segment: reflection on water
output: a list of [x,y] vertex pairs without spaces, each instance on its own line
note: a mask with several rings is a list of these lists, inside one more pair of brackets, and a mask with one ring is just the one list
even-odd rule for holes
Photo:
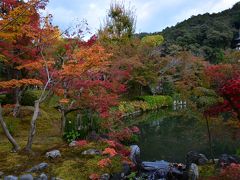
[[[166,110],[156,112],[152,112],[142,115],[141,117],[135,118],[136,122],[140,122],[139,126],[141,130],[141,133],[138,144],[141,150],[141,159],[150,161],[157,160],[162,160],[162,159],[173,162],[184,162],[186,153],[193,150],[206,154],[209,158],[209,148],[208,144],[207,131],[205,121],[200,121],[197,117],[192,115],[188,115],[188,113],[179,113],[174,115],[170,115]],[[224,153],[234,154],[237,147],[240,147],[240,141],[234,138],[234,132],[230,130],[226,130],[227,127],[222,124],[224,123],[211,122],[211,128],[213,139],[213,144],[214,154],[216,157]]]

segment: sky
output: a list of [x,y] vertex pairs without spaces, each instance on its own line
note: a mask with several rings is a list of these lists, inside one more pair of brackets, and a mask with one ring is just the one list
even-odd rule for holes
[[[236,3],[240,0],[124,0],[125,4],[134,8],[135,10],[137,18],[136,32],[155,32],[160,31],[165,28],[177,24],[177,23],[189,18],[193,15],[208,13],[216,13],[226,9],[230,8]],[[59,26],[61,30],[65,30],[69,27],[71,27],[77,24],[83,20],[87,20],[89,29],[92,33],[96,32],[100,25],[103,21],[106,15],[108,9],[112,0],[48,0],[50,1],[47,7],[47,13],[53,14],[53,24]]]

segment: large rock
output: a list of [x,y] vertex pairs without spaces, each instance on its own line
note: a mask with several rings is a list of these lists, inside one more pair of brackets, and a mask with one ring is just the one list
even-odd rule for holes
[[33,167],[26,172],[28,172],[32,173],[33,172],[41,171],[47,168],[48,166],[48,164],[43,162],[44,163],[41,163]]
[[0,179],[4,174],[1,170],[0,173]]
[[219,157],[218,164],[220,166],[227,166],[231,164],[231,163],[240,164],[240,158],[234,155],[223,154]]
[[141,163],[140,156],[140,149],[138,145],[133,145],[129,147],[131,148],[130,158],[131,160],[135,165],[137,165]]
[[194,163],[198,165],[203,165],[207,164],[208,160],[206,156],[205,155],[194,151],[191,151],[187,153],[186,160],[187,164],[190,165],[192,163]]
[[170,163],[166,161],[162,160],[161,161],[149,162],[146,161],[142,162],[142,168],[147,171],[154,171],[161,170],[164,174],[165,172],[168,173],[170,169]]
[[9,176],[5,176],[4,179],[5,180],[18,180],[18,177],[10,175]]
[[81,153],[84,155],[99,155],[102,153],[98,150],[94,149],[87,149],[89,150],[85,150],[85,151]]
[[46,157],[49,158],[54,159],[58,157],[61,157],[61,154],[59,150],[54,150],[46,153]]
[[32,175],[31,174],[28,174],[20,176],[19,180],[33,180],[34,179]]
[[197,165],[193,163],[192,163],[189,168],[188,173],[188,179],[191,180],[195,180],[199,179],[199,170]]

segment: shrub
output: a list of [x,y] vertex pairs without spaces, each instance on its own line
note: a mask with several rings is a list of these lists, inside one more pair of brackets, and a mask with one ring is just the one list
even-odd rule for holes
[[115,156],[116,154],[117,156],[117,153],[114,148],[105,148],[103,152],[103,155],[109,155],[111,157]]
[[132,112],[140,110],[144,112],[149,110],[153,110],[161,107],[168,106],[172,105],[173,101],[172,97],[168,96],[143,96],[138,98],[140,100],[134,101],[132,101],[128,102],[124,101],[119,104],[119,110],[123,113],[132,113]]
[[135,111],[135,108],[131,102],[128,102],[124,101],[120,103],[119,106],[119,110],[124,113],[130,113]]
[[138,142],[139,138],[138,136],[140,132],[140,131],[137,127],[133,126],[135,127],[128,128],[128,127],[118,131],[112,132],[111,132],[108,134],[110,138],[115,140],[119,141],[124,144],[127,145]]
[[110,158],[106,158],[104,159],[103,159],[98,162],[98,166],[102,168],[112,165],[110,164],[112,163]]
[[77,142],[76,140],[76,145],[82,147],[88,145],[88,142],[85,140],[78,140]]
[[230,180],[239,180],[240,178],[240,164],[236,164],[232,163],[231,165],[223,169],[221,172],[219,179]]
[[40,97],[42,91],[38,90],[28,90],[25,92],[24,93],[22,97],[21,104],[25,106],[34,106],[34,102]]
[[76,140],[81,137],[81,133],[80,132],[76,130],[71,130],[73,131],[69,131],[65,132],[63,137],[67,142],[71,142],[75,140]]
[[3,104],[14,104],[15,102],[13,94],[0,94],[0,103]]
[[120,103],[119,106],[119,110],[124,113],[132,113],[132,112],[140,110],[144,112],[145,111],[149,110],[150,108],[149,104],[147,102],[141,101],[134,101],[128,102],[124,101]]
[[200,177],[205,177],[205,178],[209,177],[213,177],[214,176],[216,171],[215,166],[211,164],[212,165],[207,165],[199,166],[199,169]]
[[0,103],[4,104],[4,103],[6,100],[6,95],[4,94],[0,94]]
[[143,37],[141,41],[142,43],[142,44],[152,47],[157,47],[161,45],[164,41],[164,40],[163,36],[159,35],[150,35],[152,36],[147,36]]
[[143,96],[138,99],[141,99],[148,103],[151,109],[155,109],[161,107],[168,106],[172,105],[173,101],[172,97],[168,96],[162,96],[158,95],[160,96]]
[[240,149],[239,147],[236,151],[236,155],[239,156],[240,156]]

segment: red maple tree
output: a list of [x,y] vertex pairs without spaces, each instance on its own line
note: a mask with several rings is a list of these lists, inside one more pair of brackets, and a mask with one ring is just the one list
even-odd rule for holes
[[238,66],[237,65],[233,65],[227,64],[229,65],[214,65],[210,66],[206,69],[206,73],[209,78],[211,84],[218,94],[220,96],[223,98],[223,102],[220,103],[209,108],[206,112],[207,113],[211,115],[216,115],[222,112],[230,112],[235,115],[238,119],[240,122],[240,70]]

